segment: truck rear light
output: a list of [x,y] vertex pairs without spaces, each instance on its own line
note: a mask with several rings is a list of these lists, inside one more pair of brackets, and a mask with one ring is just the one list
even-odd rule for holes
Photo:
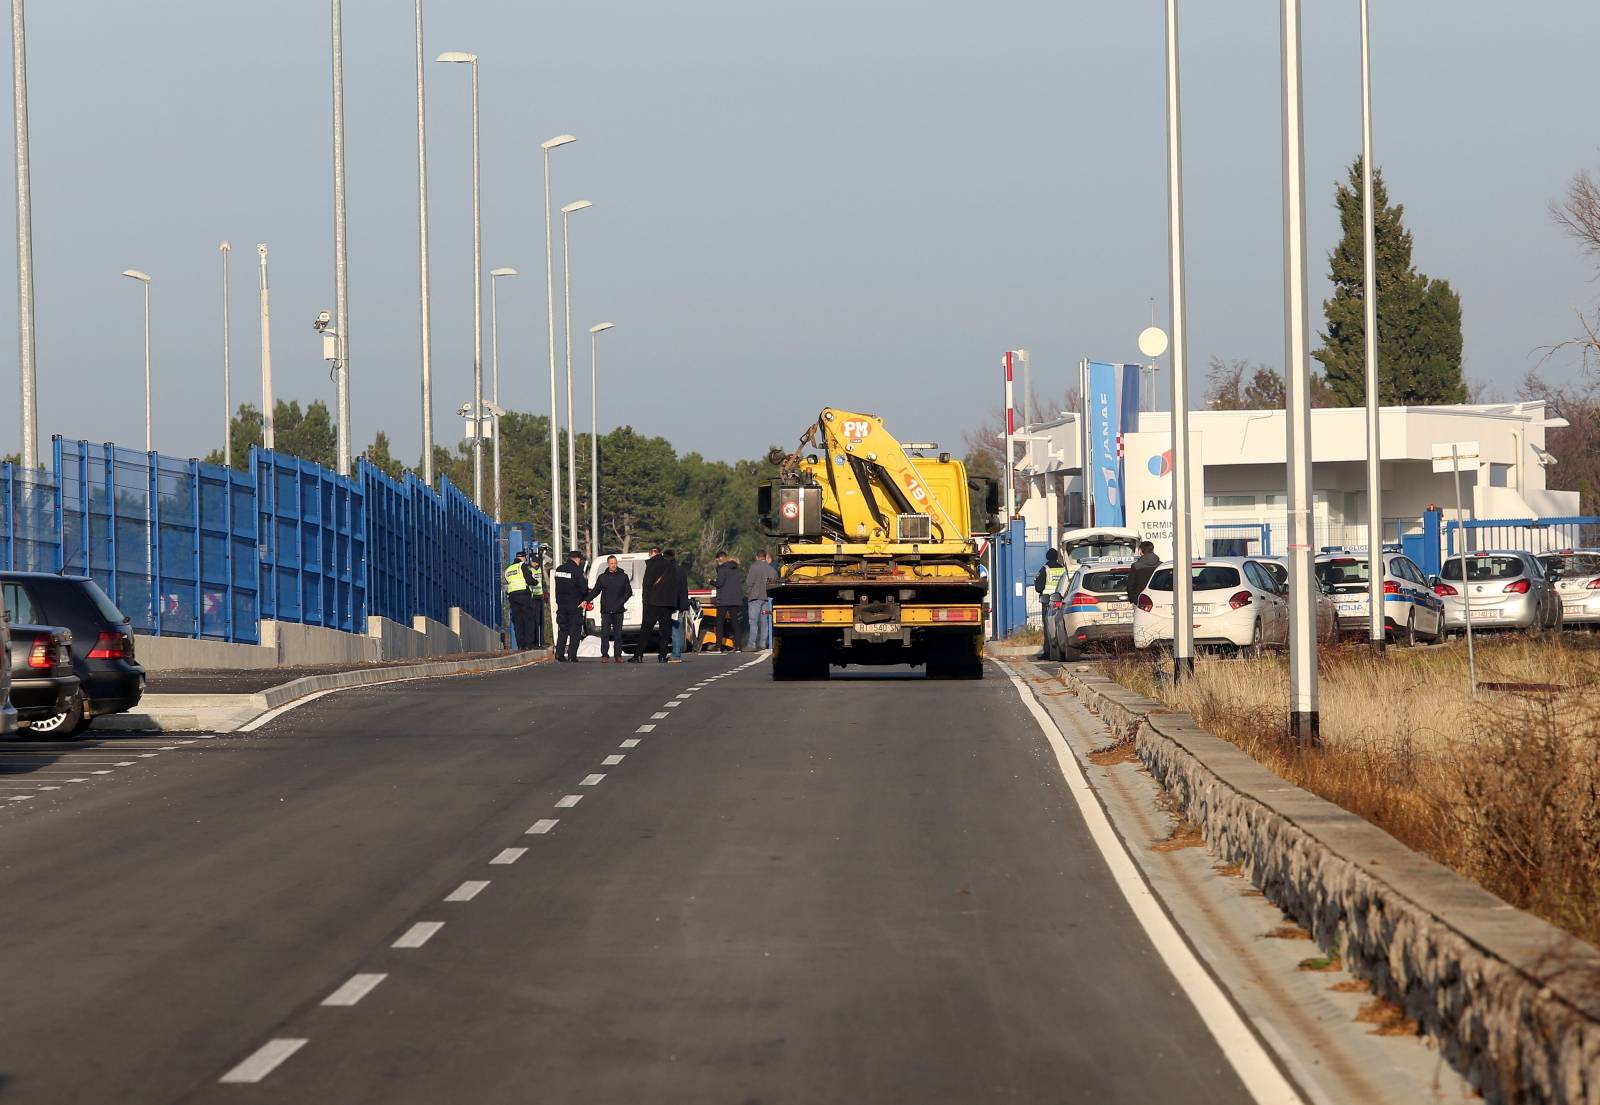
[[1098,597],[1094,595],[1080,591],[1073,593],[1068,600],[1069,605],[1074,606],[1086,605],[1087,606],[1096,606],[1100,603]]
[[1248,606],[1252,601],[1252,597],[1250,592],[1246,590],[1242,590],[1232,595],[1229,601],[1230,607],[1235,610]]
[[120,633],[103,631],[98,636],[95,646],[88,654],[89,659],[123,659],[129,652],[127,635]]
[[1153,603],[1147,594],[1141,593],[1136,600],[1136,605],[1139,610],[1147,612],[1153,610]]
[[822,611],[818,608],[782,608],[774,610],[773,619],[775,624],[809,624],[820,623],[822,619]]
[[1502,591],[1507,593],[1528,594],[1530,587],[1529,581],[1525,579],[1519,579],[1507,584]]
[[55,667],[58,655],[54,642],[43,638],[35,639],[28,660],[29,669],[49,670]]
[[1442,582],[1437,582],[1433,589],[1436,595],[1443,597],[1454,597],[1458,595],[1458,591],[1450,584]]
[[977,608],[967,607],[959,607],[949,608],[937,607],[932,610],[932,620],[936,622],[977,623],[980,619],[980,613]]

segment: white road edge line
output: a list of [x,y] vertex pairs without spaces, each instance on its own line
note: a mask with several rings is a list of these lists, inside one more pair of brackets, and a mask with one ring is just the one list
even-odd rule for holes
[[547,818],[537,820],[523,835],[542,835],[550,833],[559,823],[559,819],[554,819]]
[[422,947],[444,926],[444,922],[417,922],[390,945],[393,948],[413,949]]
[[506,865],[513,864],[529,850],[525,847],[509,847],[502,850],[488,862],[492,865]]
[[1060,768],[1092,838],[1140,925],[1255,1101],[1264,1105],[1304,1105],[1304,1101],[1214,978],[1205,969],[1143,879],[1121,839],[1117,835],[1060,730],[1018,676],[1008,667],[1002,668],[1050,744]]
[[[345,691],[388,686],[399,683],[436,679],[454,678],[471,675],[495,674],[501,671],[522,670],[518,668],[480,670],[433,674],[429,673],[402,679],[396,679],[347,687],[331,688],[315,692],[270,710],[252,719],[230,732],[252,732],[283,714],[327,695]],[[217,734],[199,734],[200,739],[211,739]]]
[[490,884],[488,880],[469,880],[464,882],[457,888],[444,898],[444,902],[470,902]]
[[387,977],[387,973],[358,973],[353,976],[321,1002],[321,1006],[334,1007],[347,1007],[354,1006],[381,983]]
[[247,1058],[219,1078],[221,1083],[258,1083],[306,1044],[309,1040],[305,1038],[280,1038],[268,1041]]

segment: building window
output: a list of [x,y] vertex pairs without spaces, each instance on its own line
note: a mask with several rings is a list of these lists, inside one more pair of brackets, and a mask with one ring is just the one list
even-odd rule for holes
[[1205,497],[1205,507],[1255,507],[1257,503],[1257,496],[1247,494],[1235,494],[1233,495],[1209,495]]

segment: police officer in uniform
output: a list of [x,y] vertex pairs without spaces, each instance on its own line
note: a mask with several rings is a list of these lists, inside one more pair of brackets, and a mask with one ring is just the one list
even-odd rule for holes
[[588,595],[589,588],[583,566],[583,556],[579,550],[571,550],[566,561],[552,573],[558,630],[555,653],[557,662],[577,662],[579,644],[583,634],[583,611]]
[[541,572],[531,563],[527,549],[521,549],[516,553],[513,563],[507,566],[503,574],[510,607],[514,635],[518,649],[524,650],[542,647],[543,611],[543,584]]
[[[1045,595],[1053,594],[1067,570],[1061,561],[1061,556],[1058,550],[1053,547],[1047,551],[1045,564],[1036,575],[1033,586],[1036,593],[1040,596],[1042,609]],[[1037,659],[1048,659],[1042,653]]]

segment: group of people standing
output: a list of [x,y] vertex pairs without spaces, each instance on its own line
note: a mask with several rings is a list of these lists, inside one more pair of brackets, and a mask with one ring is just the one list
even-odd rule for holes
[[[634,594],[634,583],[614,555],[607,557],[605,569],[588,582],[583,554],[575,549],[551,572],[557,628],[555,659],[559,662],[577,662],[585,615],[599,599],[601,663],[623,662],[622,629],[627,604]],[[730,641],[734,651],[771,647],[771,604],[767,587],[779,577],[764,549],[745,571],[734,557],[719,552],[712,586],[717,613],[717,642]],[[658,663],[681,659],[690,604],[687,571],[677,560],[673,551],[651,547],[639,586],[643,612],[637,648],[628,662],[641,663],[652,632],[656,633]],[[543,575],[524,549],[503,572],[518,648],[543,648]]]

